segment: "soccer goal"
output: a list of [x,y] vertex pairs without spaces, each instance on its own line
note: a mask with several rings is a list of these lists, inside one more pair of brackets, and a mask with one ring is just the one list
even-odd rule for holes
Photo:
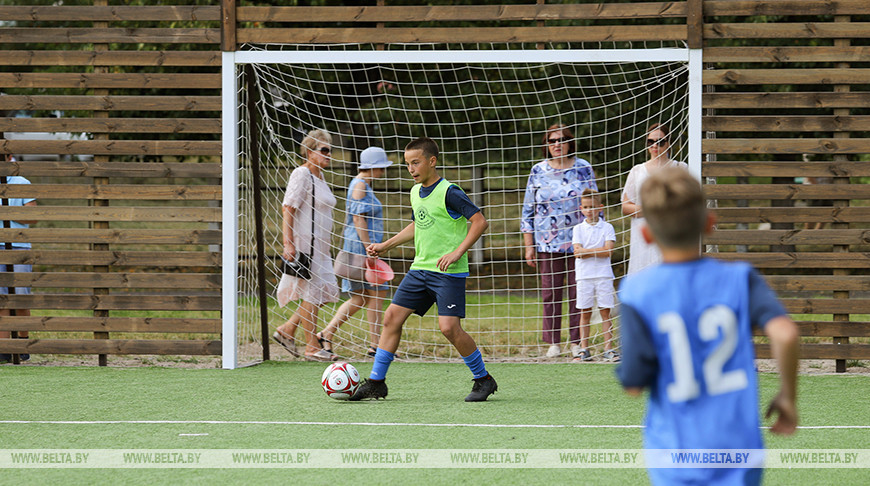
[[[402,159],[404,146],[419,135],[434,138],[440,146],[439,171],[444,178],[459,185],[481,209],[491,226],[469,254],[470,275],[467,281],[467,314],[462,326],[472,335],[488,360],[534,361],[543,357],[541,279],[536,269],[526,265],[521,230],[522,210],[531,168],[544,159],[546,128],[559,122],[573,130],[577,157],[590,162],[605,206],[603,215],[616,229],[616,248],[611,259],[617,281],[625,273],[630,223],[621,213],[621,192],[630,168],[647,160],[646,130],[653,123],[665,123],[671,128],[672,159],[689,163],[691,173],[700,178],[701,100],[701,51],[675,47],[612,49],[519,49],[496,45],[458,51],[432,45],[388,45],[383,51],[369,45],[248,47],[223,54],[223,347],[225,369],[262,360],[271,333],[291,316],[297,303],[280,308],[274,295],[280,278],[281,204],[291,170],[303,163],[298,142],[313,128],[325,129],[333,135],[331,163],[323,174],[337,200],[330,242],[334,257],[341,248],[346,217],[347,186],[357,173],[360,152],[371,145],[383,148],[394,164],[371,186],[384,207],[385,239],[412,221],[408,191],[413,184]],[[457,352],[439,332],[434,308],[424,317],[412,316],[406,324],[397,358],[432,361],[458,359]],[[345,322],[333,340],[336,353],[347,359],[365,358],[370,326],[364,309]],[[413,260],[413,245],[397,248],[384,258],[395,270],[390,296]],[[594,320],[590,330],[592,356],[603,353],[602,325]],[[561,346],[569,349],[569,313],[566,290],[561,329]],[[317,329],[323,329],[338,308],[328,304],[321,309]],[[304,342],[301,328],[296,339]]]

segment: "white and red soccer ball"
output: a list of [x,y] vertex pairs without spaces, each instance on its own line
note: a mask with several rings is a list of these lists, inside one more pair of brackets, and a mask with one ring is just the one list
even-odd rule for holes
[[339,400],[348,400],[360,386],[360,375],[356,368],[350,364],[345,362],[337,362],[330,365],[323,373],[321,383],[324,390],[329,397]]

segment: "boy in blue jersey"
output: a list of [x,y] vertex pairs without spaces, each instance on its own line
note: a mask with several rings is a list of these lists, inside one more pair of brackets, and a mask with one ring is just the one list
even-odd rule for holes
[[645,387],[650,390],[644,433],[650,480],[655,484],[761,484],[761,462],[742,468],[659,468],[652,450],[697,449],[762,449],[752,334],[752,327],[764,328],[780,371],[781,389],[769,406],[767,416],[778,414],[772,433],[791,435],[797,426],[796,381],[799,332],[761,276],[747,263],[726,263],[699,256],[701,234],[711,232],[715,218],[707,212],[701,185],[683,169],[664,169],[648,178],[641,189],[642,209],[647,226],[642,229],[644,238],[662,249],[663,263],[627,277],[620,287],[621,313],[622,363],[616,374],[628,394],[639,395]]
[[385,242],[368,245],[367,254],[376,257],[406,242],[414,241],[415,257],[409,271],[400,284],[389,307],[385,313],[383,327],[370,376],[349,400],[386,398],[387,394],[385,375],[394,357],[400,341],[403,323],[413,313],[423,316],[433,304],[437,302],[439,328],[460,354],[472,373],[474,384],[471,392],[464,400],[470,402],[484,401],[497,390],[496,382],[487,372],[479,349],[471,336],[462,329],[460,321],[465,315],[465,282],[469,271],[466,253],[489,226],[479,209],[458,186],[439,177],[436,167],[439,152],[437,143],[426,137],[414,140],[406,146],[404,155],[407,167],[416,184],[411,189],[413,221],[400,232]]

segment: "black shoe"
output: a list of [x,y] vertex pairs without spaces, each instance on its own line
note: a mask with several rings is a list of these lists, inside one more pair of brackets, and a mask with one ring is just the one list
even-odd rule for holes
[[19,361],[27,361],[30,359],[30,355],[28,354],[20,354],[19,357]]
[[384,380],[376,380],[366,379],[359,388],[349,399],[351,401],[357,401],[365,399],[376,399],[385,398],[389,392]]
[[12,357],[11,354],[7,354],[3,353],[5,354],[0,354],[0,363],[6,362],[10,362],[12,361]]
[[474,384],[471,392],[465,399],[466,402],[473,402],[486,401],[489,395],[490,395],[497,391],[497,384],[490,374],[483,377],[473,380]]

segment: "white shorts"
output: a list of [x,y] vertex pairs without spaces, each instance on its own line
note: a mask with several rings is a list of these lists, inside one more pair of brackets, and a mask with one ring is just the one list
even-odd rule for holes
[[576,281],[577,287],[577,302],[576,307],[579,309],[591,309],[597,301],[597,307],[612,309],[615,305],[615,292],[612,279],[608,278],[591,278],[589,279],[581,279]]

